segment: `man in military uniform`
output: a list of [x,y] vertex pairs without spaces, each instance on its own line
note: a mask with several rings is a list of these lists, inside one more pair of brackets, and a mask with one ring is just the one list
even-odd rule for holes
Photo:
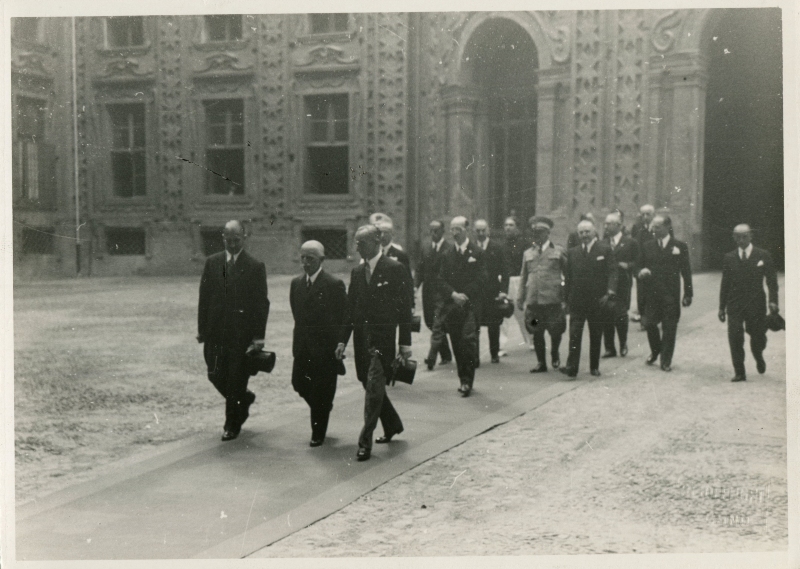
[[551,242],[549,238],[553,223],[549,218],[539,216],[530,218],[530,224],[533,234],[533,246],[525,251],[522,264],[521,281],[517,301],[517,307],[524,312],[526,325],[533,336],[533,344],[539,364],[529,371],[533,373],[547,372],[545,334],[546,330],[551,336],[551,360],[553,369],[558,370],[560,366],[559,348],[563,334],[566,329],[566,321],[562,281],[566,266],[567,258],[564,248]]

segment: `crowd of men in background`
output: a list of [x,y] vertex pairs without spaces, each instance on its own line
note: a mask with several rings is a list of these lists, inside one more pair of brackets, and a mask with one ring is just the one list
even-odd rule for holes
[[[525,232],[513,215],[504,220],[502,241],[493,238],[487,221],[455,216],[448,224],[432,220],[417,270],[413,275],[409,255],[394,240],[392,219],[377,212],[354,235],[361,262],[352,269],[349,285],[323,270],[324,245],[310,240],[299,249],[304,273],[291,281],[290,304],[294,320],[292,386],[310,407],[312,448],[323,444],[339,375],[345,375],[345,349],[352,335],[356,374],[365,391],[364,424],[358,439],[357,460],[370,459],[374,432],[380,420],[384,434],[374,441],[384,445],[405,429],[385,390],[397,367],[409,365],[416,289],[422,289],[422,314],[432,336],[424,362],[428,370],[455,359],[461,397],[468,397],[474,389],[475,374],[480,365],[480,328],[487,327],[491,363],[500,363],[504,318],[514,318],[538,359],[530,373],[548,372],[548,364],[571,380],[579,373],[584,325],[589,324],[589,374],[600,376],[600,359],[627,355],[629,318],[634,283],[638,305],[629,320],[640,321],[651,349],[645,363],[671,372],[681,308],[691,307],[693,294],[689,247],[674,236],[670,215],[645,204],[629,233],[619,209],[605,216],[602,237],[592,213],[582,215],[565,248],[549,239],[555,222],[544,216],[531,217]],[[226,251],[208,257],[201,282],[198,315],[198,341],[203,343],[209,379],[227,401],[222,441],[236,439],[256,397],[246,386],[253,371],[247,363],[248,354],[263,349],[269,306],[264,265],[244,252],[245,233],[241,222],[231,220],[222,232]],[[718,319],[726,323],[736,382],[745,380],[743,337],[747,332],[758,372],[765,373],[767,312],[778,315],[778,278],[769,252],[752,245],[752,229],[743,223],[734,229],[735,250],[725,256]],[[567,359],[562,367],[560,348],[563,334],[568,333]]]

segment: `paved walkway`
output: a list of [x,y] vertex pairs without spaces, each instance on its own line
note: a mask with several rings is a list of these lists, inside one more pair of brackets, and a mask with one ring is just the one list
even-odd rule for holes
[[[398,385],[389,391],[405,423],[406,431],[389,445],[375,445],[372,460],[362,463],[355,461],[355,441],[361,426],[363,399],[359,394],[337,400],[325,446],[309,449],[307,413],[252,418],[237,441],[191,440],[174,452],[144,461],[122,472],[63,490],[17,509],[17,560],[98,559],[242,558],[326,516],[418,464],[581,385],[581,381],[567,382],[559,374],[528,375],[534,357],[524,348],[517,348],[499,365],[484,364],[477,374],[474,394],[466,400],[458,396],[454,366],[439,367],[433,374],[420,369],[415,386]],[[718,275],[697,275],[696,309],[685,310],[680,326],[684,329],[714,306]],[[602,363],[603,373],[609,373],[631,361],[631,357]],[[642,346],[631,346],[632,357],[641,355]],[[508,344],[519,344],[519,334],[515,330]],[[642,333],[630,339],[646,342]],[[562,360],[566,355],[566,341],[562,348]]]

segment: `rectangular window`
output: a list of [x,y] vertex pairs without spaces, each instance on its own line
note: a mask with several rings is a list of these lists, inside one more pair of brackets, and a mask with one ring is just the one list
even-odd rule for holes
[[145,107],[143,103],[108,105],[109,113],[111,120],[111,157],[112,185],[115,196],[125,198],[142,196],[146,195],[146,160]]
[[325,13],[323,14],[310,14],[310,28],[312,34],[318,34],[338,32],[343,32],[348,30],[348,13]]
[[201,234],[203,253],[206,257],[224,250],[224,244],[222,236],[223,228],[209,228],[201,230]]
[[212,15],[210,16],[205,16],[205,28],[207,41],[212,42],[224,42],[242,40],[242,15]]
[[303,229],[302,234],[303,242],[310,240],[314,240],[318,241],[324,246],[326,258],[331,260],[342,259],[346,259],[348,254],[347,247],[347,230],[331,229],[307,228],[309,229]]
[[26,255],[47,255],[54,254],[54,228],[49,227],[37,228],[24,227],[22,231],[22,253]]
[[107,39],[108,47],[132,47],[144,45],[144,18],[140,16],[125,16],[123,17],[109,17],[106,19],[107,31]]
[[107,249],[109,255],[145,255],[146,249],[146,241],[145,230],[140,228],[107,228],[105,232]]
[[306,167],[305,186],[307,192],[317,194],[347,194],[349,190],[348,174],[349,168],[349,118],[347,93],[333,95],[315,95],[305,97],[306,136],[307,140],[306,153]]
[[15,171],[14,180],[18,185],[15,190],[19,196],[34,201],[39,200],[41,191],[40,170],[41,165],[40,152],[44,143],[45,102],[38,99],[26,97],[18,97],[16,101],[15,126],[15,139],[12,152]]
[[244,102],[240,99],[222,99],[204,102],[206,121],[206,143],[207,193],[219,195],[243,195],[245,179],[244,174]]

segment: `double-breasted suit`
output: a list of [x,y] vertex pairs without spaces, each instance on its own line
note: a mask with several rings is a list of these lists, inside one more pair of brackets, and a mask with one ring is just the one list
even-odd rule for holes
[[567,375],[574,376],[578,373],[584,323],[588,321],[590,341],[590,369],[594,372],[599,370],[600,351],[605,311],[601,300],[610,293],[615,294],[617,290],[618,268],[615,255],[611,247],[607,242],[595,240],[587,251],[583,243],[568,250],[565,277],[565,295],[570,315],[569,332],[569,353],[566,366]]
[[[646,268],[650,270],[650,275],[640,280],[644,294],[645,312],[642,317],[644,325],[647,331],[651,354],[660,356],[662,367],[669,367],[673,358],[678,323],[681,311],[681,279],[683,279],[684,297],[691,299],[693,295],[692,276],[688,247],[685,243],[669,236],[664,247],[662,239],[648,240],[642,247],[638,269]],[[658,327],[659,323],[663,326],[661,333]]]
[[350,320],[344,342],[353,334],[356,370],[357,377],[366,390],[365,403],[365,423],[359,438],[359,448],[372,449],[372,436],[379,418],[386,436],[390,437],[403,431],[403,424],[386,393],[386,382],[391,373],[390,369],[397,352],[396,340],[399,345],[411,346],[411,304],[408,292],[408,271],[402,264],[381,254],[367,281],[368,261],[361,264],[352,269],[348,293]]
[[[724,258],[719,304],[720,310],[727,313],[728,336],[733,366],[737,376],[745,377],[744,354],[744,337],[745,331],[749,334],[751,350],[756,361],[763,361],[762,353],[767,346],[766,303],[778,305],[778,284],[776,270],[770,254],[766,250],[753,246],[748,256],[739,248],[726,254]],[[765,281],[768,292],[768,298],[764,291]]]
[[436,346],[436,351],[431,350],[426,359],[434,365],[437,355],[441,355],[441,361],[446,362],[451,360],[452,356],[448,341],[443,331],[443,327],[440,322],[436,325],[436,318],[443,304],[440,288],[438,284],[438,275],[441,257],[448,250],[454,247],[452,243],[443,239],[438,243],[431,243],[429,247],[423,247],[422,258],[415,274],[415,284],[417,288],[422,287],[422,298],[423,314],[426,326],[431,330],[431,347]]
[[[618,265],[618,276],[616,312],[605,324],[603,333],[606,352],[611,354],[616,353],[614,338],[616,332],[619,337],[620,350],[623,352],[627,351],[627,340],[629,325],[628,312],[630,308],[633,279],[633,271],[639,260],[639,245],[636,240],[621,233],[617,241],[612,235],[604,239],[612,248]],[[620,267],[618,263],[627,263],[627,268]]]
[[[486,268],[487,279],[482,300],[478,326],[486,326],[488,331],[490,354],[494,360],[498,357],[500,346],[500,327],[504,318],[497,308],[495,300],[501,292],[507,294],[509,287],[509,272],[505,257],[503,245],[488,237],[484,244],[478,243],[484,254],[484,264]],[[480,332],[478,327],[477,335],[478,347],[480,351]]]
[[337,344],[345,342],[348,317],[348,303],[345,285],[341,280],[320,269],[313,281],[306,273],[293,279],[290,286],[290,304],[294,322],[292,350],[293,354],[292,387],[309,405],[311,417],[312,440],[324,441],[335,394],[340,363],[335,354]]
[[264,338],[270,305],[268,295],[265,265],[242,250],[233,263],[227,260],[229,254],[225,251],[209,256],[206,261],[200,285],[198,309],[198,339],[204,343],[204,356],[207,366],[209,379],[226,400],[225,430],[238,434],[242,424],[247,418],[250,404],[254,401],[255,395],[247,389],[249,374],[246,363],[246,350],[252,341]]
[[[476,324],[483,297],[483,289],[488,281],[483,250],[470,240],[466,240],[460,247],[456,245],[442,255],[438,279],[441,293],[444,302],[441,313],[445,330],[450,336],[457,365],[459,378],[462,388],[468,391],[472,389],[477,359],[477,343]],[[458,306],[452,296],[453,292],[465,294],[469,300],[462,306]]]

